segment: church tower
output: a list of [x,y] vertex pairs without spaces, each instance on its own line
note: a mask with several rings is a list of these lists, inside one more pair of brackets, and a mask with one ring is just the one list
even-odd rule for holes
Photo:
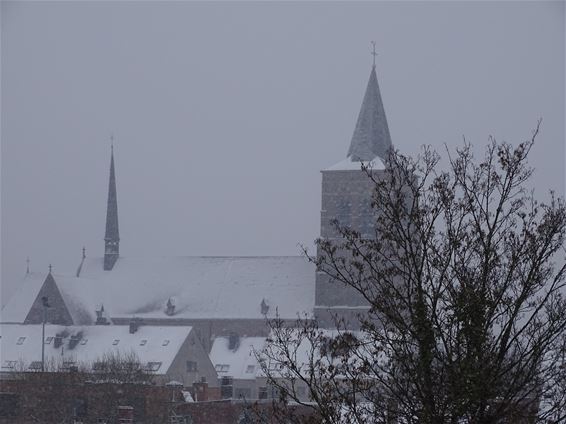
[[[374,233],[375,214],[371,206],[373,184],[366,172],[361,170],[362,163],[370,165],[374,178],[380,178],[384,176],[389,152],[393,148],[377,79],[375,61],[370,72],[369,79],[346,159],[322,171],[321,238],[339,241],[339,235],[332,224],[335,219],[343,226],[349,227],[360,232],[363,236],[372,237]],[[334,282],[323,272],[317,270],[315,294],[315,315],[321,327],[335,328],[333,317],[335,315],[345,320],[352,327],[356,326],[358,314],[368,311],[368,304],[358,292],[340,283]]]
[[113,145],[111,151],[110,173],[109,180],[107,206],[106,226],[105,239],[104,270],[108,271],[112,269],[116,262],[119,256],[119,242],[118,211],[117,202],[116,183],[114,166]]

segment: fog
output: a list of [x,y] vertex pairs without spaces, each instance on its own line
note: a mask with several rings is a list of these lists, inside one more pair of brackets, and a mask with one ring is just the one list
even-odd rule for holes
[[515,144],[528,138],[540,117],[544,120],[530,162],[536,169],[534,185],[541,194],[552,188],[564,194],[565,15],[563,2],[381,2],[371,3],[13,2],[1,2],[1,212],[2,304],[25,274],[27,256],[32,271],[74,272],[85,245],[87,256],[102,256],[110,153],[110,135],[114,138],[121,244],[122,256],[220,255],[300,255],[300,244],[311,247],[320,230],[320,170],[345,158],[372,64],[370,40],[376,40],[378,78],[394,146],[404,153],[416,154],[424,143],[441,150],[461,145],[463,137],[481,147],[490,135]]

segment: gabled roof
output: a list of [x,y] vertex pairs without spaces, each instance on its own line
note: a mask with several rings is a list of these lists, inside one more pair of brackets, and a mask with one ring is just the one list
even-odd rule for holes
[[[117,317],[209,319],[263,319],[261,304],[264,299],[269,308],[267,315],[273,317],[277,309],[282,318],[295,319],[297,314],[312,313],[314,302],[315,280],[315,268],[305,257],[207,257],[119,258],[112,271],[103,271],[103,258],[86,258],[82,264],[81,277],[54,275],[55,283],[75,324],[91,324],[95,322],[95,312],[102,304],[110,317]],[[20,288],[2,311],[1,322],[23,323],[43,284],[44,276],[34,275],[34,278],[26,278]],[[175,306],[171,315],[166,313],[168,301]]]
[[348,152],[347,156],[354,161],[372,161],[376,156],[386,161],[390,150],[392,147],[392,143],[379,88],[374,64],[372,68],[361,108]]
[[5,323],[23,323],[35,300],[45,280],[45,274],[35,273],[29,273],[18,283],[18,287],[12,296],[5,305],[0,312],[0,322]]
[[219,377],[228,376],[237,379],[253,380],[260,373],[261,369],[254,352],[259,352],[265,347],[267,337],[240,337],[237,349],[229,349],[229,337],[217,337],[214,341],[209,356],[211,361],[216,368]]
[[[74,294],[82,299],[87,295],[98,304],[103,303],[110,317],[129,317],[133,315],[143,318],[182,318],[201,319],[219,318],[232,319],[243,318],[264,319],[260,304],[264,298],[269,306],[268,316],[273,316],[277,307],[281,317],[295,319],[298,313],[311,313],[314,303],[315,267],[303,257],[184,257],[136,258],[120,257],[111,271],[103,271],[103,258],[86,258],[83,264],[81,278],[92,280],[94,289],[83,295],[78,291]],[[171,315],[166,314],[167,304],[170,299],[175,308]]]
[[[129,334],[129,326],[102,325],[96,326],[71,326],[45,325],[45,336],[49,343],[45,344],[45,353],[46,363],[58,364],[64,361],[74,361],[79,365],[85,365],[89,367],[107,353],[118,353],[122,355],[129,355],[132,351],[143,365],[151,362],[161,362],[161,366],[156,370],[156,374],[165,374],[192,330],[190,326],[140,326],[134,334]],[[15,361],[27,367],[34,361],[41,361],[41,325],[0,324],[0,371],[11,371],[6,366],[8,361]],[[53,339],[47,339],[64,333],[63,344],[56,348]],[[72,336],[80,336],[80,340],[72,349],[69,343]]]
[[19,283],[19,287],[0,313],[0,323],[23,323],[28,315],[43,286],[53,281],[59,292],[67,310],[74,324],[85,325],[94,323],[95,319],[95,312],[97,305],[96,300],[96,282],[88,280],[84,278],[79,278],[57,274],[48,274],[47,277],[41,273],[30,273],[25,276],[23,280]]

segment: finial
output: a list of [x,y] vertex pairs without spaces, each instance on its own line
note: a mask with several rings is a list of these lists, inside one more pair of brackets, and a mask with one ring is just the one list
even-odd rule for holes
[[82,252],[82,258],[85,259],[86,257],[86,249],[83,245]]
[[52,266],[53,265],[49,264],[49,272],[51,275],[52,271]]
[[114,138],[114,134],[112,132],[110,136],[111,146],[111,152],[113,153]]
[[29,255],[26,260],[26,265],[27,263],[26,270],[26,275],[30,273],[30,262]]
[[375,69],[376,64],[375,60],[376,60],[377,53],[376,52],[376,43],[375,41],[371,41],[371,43],[373,47],[372,53],[371,53],[373,57],[373,66]]

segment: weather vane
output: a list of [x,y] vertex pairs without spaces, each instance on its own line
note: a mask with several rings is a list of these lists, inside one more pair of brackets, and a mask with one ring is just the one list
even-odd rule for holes
[[376,64],[375,60],[376,60],[377,53],[376,52],[376,43],[375,41],[371,41],[371,43],[373,47],[372,53],[371,53],[373,57],[373,66],[374,68]]

